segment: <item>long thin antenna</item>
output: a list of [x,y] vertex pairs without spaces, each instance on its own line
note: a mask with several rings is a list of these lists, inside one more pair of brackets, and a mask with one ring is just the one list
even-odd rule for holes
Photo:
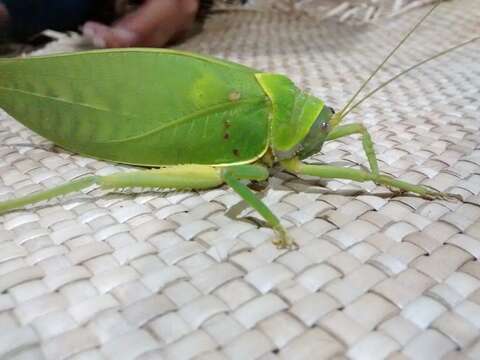
[[480,36],[478,36],[460,44],[453,47],[447,49],[416,64],[402,71],[370,92],[362,98],[356,103],[352,106],[343,114],[341,118],[343,118],[360,105],[366,100],[385,87],[400,77],[417,68],[421,66],[426,63],[438,58],[444,55],[476,41],[480,40]]
[[429,16],[437,7],[441,4],[442,0],[434,5],[417,23],[404,37],[399,43],[387,56],[382,62],[375,70],[360,87],[343,108],[336,116],[336,122],[332,125],[334,126],[338,124],[344,116],[343,115],[348,108],[354,101],[367,85],[373,78],[383,67],[387,62],[406,41]]

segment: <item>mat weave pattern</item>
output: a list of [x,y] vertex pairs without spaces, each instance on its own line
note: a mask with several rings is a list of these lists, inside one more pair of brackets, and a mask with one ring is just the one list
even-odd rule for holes
[[[364,104],[348,121],[362,121],[372,133],[382,172],[464,196],[464,202],[429,201],[412,196],[390,197],[388,191],[369,183],[361,184],[339,180],[326,182],[279,173],[272,177],[264,198],[300,245],[299,251],[279,251],[271,244],[272,230],[258,226],[257,217],[227,186],[212,191],[177,193],[105,194],[96,189],[0,216],[0,359],[345,359],[480,359],[480,44],[473,44],[403,77]],[[227,58],[264,70],[284,73],[338,109],[426,9],[419,9],[387,22],[358,28],[277,14],[235,12],[212,16],[204,32],[180,47]],[[1,113],[0,118],[0,200],[41,190],[87,174],[104,174],[122,171],[124,167],[71,154],[56,147]],[[444,4],[403,48],[374,84],[442,49],[459,43],[480,32],[480,1],[460,0]],[[328,143],[314,161],[354,166],[367,165],[359,138],[355,136]]]

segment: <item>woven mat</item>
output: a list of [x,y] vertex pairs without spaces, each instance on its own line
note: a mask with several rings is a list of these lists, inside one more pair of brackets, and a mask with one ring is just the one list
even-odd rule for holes
[[[280,173],[273,177],[263,199],[282,220],[301,247],[298,251],[279,251],[271,244],[272,232],[251,220],[259,218],[227,187],[199,193],[106,194],[95,190],[0,216],[0,359],[222,359],[396,359],[480,359],[480,163],[480,82],[479,47],[477,43],[440,59],[403,78],[367,102],[349,121],[362,121],[372,133],[382,171],[405,179],[463,195],[465,202],[428,201],[412,196],[388,197],[388,191],[371,184],[298,178]],[[226,13],[210,18],[204,32],[180,47],[231,59],[265,70],[282,72],[338,109],[425,9],[417,10],[383,24],[355,27],[278,14]],[[120,166],[77,156],[53,146],[1,112],[0,123],[0,199],[43,189],[89,173],[104,174],[123,170]],[[444,4],[396,56],[375,84],[413,63],[479,33],[480,1],[460,0]],[[367,165],[359,140],[356,136],[329,143],[314,160],[352,166]]]

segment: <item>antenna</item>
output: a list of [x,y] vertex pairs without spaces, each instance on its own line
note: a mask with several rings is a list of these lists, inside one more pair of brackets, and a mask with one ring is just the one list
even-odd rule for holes
[[447,49],[416,64],[402,71],[370,92],[347,110],[343,113],[341,118],[343,118],[360,105],[366,100],[385,87],[391,83],[395,80],[413,70],[423,65],[424,64],[442,56],[460,48],[476,41],[480,40],[480,36],[471,39],[467,41],[453,47]]
[[387,62],[406,41],[417,29],[442,2],[441,0],[431,8],[416,24],[403,38],[399,43],[387,56],[382,62],[367,79],[360,87],[347,103],[342,109],[341,111],[336,114],[332,120],[332,127],[336,126],[344,118],[344,114],[348,108],[379,71],[380,71]]

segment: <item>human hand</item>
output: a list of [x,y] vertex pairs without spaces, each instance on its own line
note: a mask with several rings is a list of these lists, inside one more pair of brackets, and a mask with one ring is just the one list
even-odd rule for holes
[[0,27],[5,26],[8,21],[8,12],[5,6],[1,3],[0,4]]
[[172,41],[179,39],[192,27],[199,7],[199,0],[146,0],[139,8],[120,19],[110,26],[95,22],[90,21],[85,24],[83,28],[84,35],[90,38],[97,47],[132,47],[136,46],[149,47],[161,47]]

